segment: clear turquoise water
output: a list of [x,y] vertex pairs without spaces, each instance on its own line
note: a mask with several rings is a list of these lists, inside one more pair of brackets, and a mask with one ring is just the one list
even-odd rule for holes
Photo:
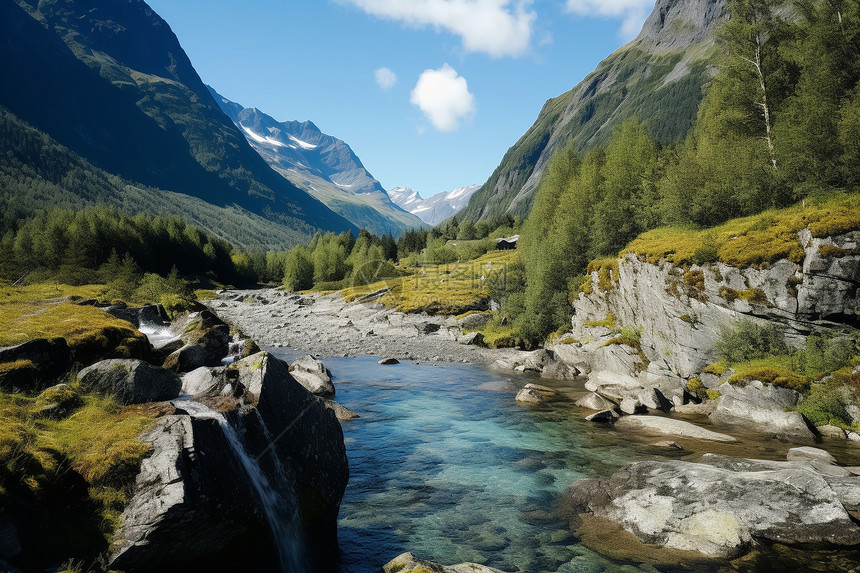
[[405,551],[446,564],[474,561],[507,571],[554,572],[623,570],[579,545],[569,532],[567,524],[554,515],[554,506],[568,484],[579,478],[609,473],[622,464],[648,457],[641,446],[621,440],[617,434],[585,423],[571,404],[537,409],[516,405],[513,390],[528,381],[525,377],[498,374],[473,365],[378,365],[373,357],[325,360],[335,378],[338,401],[362,417],[343,424],[351,475],[341,508],[339,528],[343,573],[376,572],[390,559]]

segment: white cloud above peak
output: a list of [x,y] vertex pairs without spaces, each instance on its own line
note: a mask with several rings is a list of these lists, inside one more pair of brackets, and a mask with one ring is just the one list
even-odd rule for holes
[[466,52],[481,52],[497,58],[508,56],[517,57],[526,53],[531,45],[533,27],[537,14],[529,8],[533,0],[343,0],[376,17],[398,21],[419,28],[431,26],[438,30],[445,30],[460,37]]
[[397,76],[392,70],[386,67],[378,68],[374,73],[375,77],[377,83],[382,90],[388,90],[394,87],[397,82]]
[[654,0],[567,0],[567,7],[568,11],[585,16],[594,16],[610,18],[617,18],[622,20],[619,36],[627,40],[634,38],[638,33],[647,17],[654,7]]
[[424,114],[437,130],[445,132],[457,131],[461,121],[470,117],[476,112],[475,97],[469,92],[466,79],[462,77],[447,63],[437,70],[428,69],[422,73],[411,94],[410,102],[419,107]]

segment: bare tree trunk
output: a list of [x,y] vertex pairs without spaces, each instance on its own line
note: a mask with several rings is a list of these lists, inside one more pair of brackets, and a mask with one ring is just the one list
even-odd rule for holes
[[759,79],[760,87],[762,94],[762,102],[759,103],[762,109],[765,122],[765,137],[767,144],[773,169],[776,171],[778,169],[772,136],[772,129],[770,111],[767,100],[767,90],[764,76],[762,70],[762,59],[761,55],[762,41],[761,34],[757,32],[755,40],[756,41],[755,54],[755,61],[754,65]]

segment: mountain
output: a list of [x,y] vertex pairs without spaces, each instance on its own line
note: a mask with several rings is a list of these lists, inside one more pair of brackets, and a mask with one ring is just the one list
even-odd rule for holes
[[658,0],[638,37],[612,54],[598,65],[596,69],[570,91],[547,101],[534,124],[506,154],[499,166],[462,212],[462,217],[476,221],[506,213],[523,216],[529,212],[537,187],[547,163],[556,150],[571,140],[578,150],[583,151],[606,143],[617,125],[634,116],[649,127],[654,137],[663,144],[682,142],[695,121],[704,88],[714,73],[709,61],[714,52],[714,30],[726,19],[725,0]]
[[[168,25],[142,0],[79,0],[73,1],[0,0],[0,77],[15,80],[0,82],[0,106],[6,132],[26,132],[27,141],[43,140],[63,159],[60,165],[48,164],[39,154],[6,140],[0,145],[20,168],[14,174],[4,165],[7,179],[26,178],[32,187],[59,186],[73,204],[109,203],[124,208],[129,201],[147,210],[144,196],[160,195],[159,209],[181,215],[226,239],[246,247],[281,248],[305,240],[317,230],[356,230],[355,226],[274,172],[248,144],[208,91]],[[0,190],[4,205],[23,213],[54,204],[50,193],[18,197],[5,184]],[[61,183],[72,165],[87,172],[87,192]],[[247,237],[241,230],[252,221],[255,234]],[[207,222],[197,214],[207,212]]]
[[470,185],[470,186],[458,188],[446,193],[438,193],[426,199],[422,198],[419,192],[407,187],[399,187],[389,190],[388,194],[393,202],[403,209],[419,217],[426,223],[434,226],[457,213],[467,205],[471,196],[480,189],[480,185]]
[[225,98],[209,87],[210,92],[221,108],[243,132],[248,142],[272,168],[295,185],[321,201],[331,209],[356,225],[379,235],[390,234],[397,236],[407,229],[425,226],[419,218],[405,211],[393,203],[381,185],[364,167],[349,145],[339,139],[323,133],[311,122],[279,122],[255,108],[246,108]]

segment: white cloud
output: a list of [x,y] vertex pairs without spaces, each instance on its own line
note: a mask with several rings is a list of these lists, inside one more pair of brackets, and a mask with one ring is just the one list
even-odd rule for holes
[[381,89],[386,90],[391,89],[397,82],[397,76],[392,70],[386,67],[382,67],[375,71],[375,79]]
[[623,19],[619,34],[623,39],[633,39],[641,29],[642,25],[654,7],[654,0],[567,0],[567,9],[574,13],[587,16],[596,16]]
[[530,48],[533,24],[537,14],[529,8],[532,0],[344,0],[377,17],[398,21],[419,28],[432,25],[436,30],[445,30],[459,36],[467,52],[482,52],[494,57],[512,56],[516,57],[524,54]]
[[461,120],[474,114],[476,109],[474,97],[469,91],[466,79],[462,77],[446,63],[437,70],[428,69],[423,72],[411,94],[410,102],[418,106],[437,130],[446,132],[458,130]]

